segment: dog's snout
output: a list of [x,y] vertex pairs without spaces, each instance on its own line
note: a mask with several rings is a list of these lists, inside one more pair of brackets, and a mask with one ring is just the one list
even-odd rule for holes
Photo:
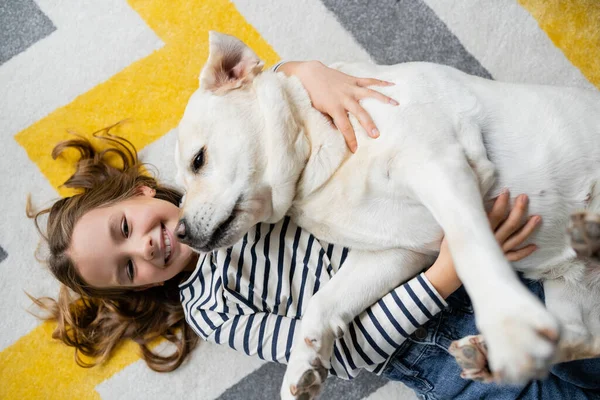
[[205,243],[204,238],[198,230],[191,226],[189,221],[182,217],[177,224],[174,231],[174,235],[176,236],[178,242],[191,247],[195,250],[200,251],[205,251],[201,244]]
[[187,231],[188,231],[185,219],[180,219],[176,227],[175,232],[175,233],[177,237],[180,242],[185,242],[186,236],[187,238]]

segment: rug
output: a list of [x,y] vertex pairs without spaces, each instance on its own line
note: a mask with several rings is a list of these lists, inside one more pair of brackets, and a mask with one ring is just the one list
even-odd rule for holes
[[[232,34],[247,42],[269,66],[279,60],[364,61],[384,64],[418,60],[447,64],[476,75],[504,81],[567,85],[591,88],[600,85],[600,2],[593,0],[475,0],[469,1],[421,0],[1,0],[0,5],[0,169],[1,207],[0,250],[0,399],[276,399],[284,369],[213,344],[201,343],[185,365],[171,374],[158,374],[147,369],[133,344],[125,343],[107,364],[89,370],[74,364],[73,350],[51,339],[53,323],[42,323],[27,312],[31,304],[25,293],[56,296],[58,286],[33,255],[39,237],[25,214],[26,195],[31,194],[37,207],[68,193],[58,187],[71,172],[64,162],[53,162],[50,157],[51,148],[71,130],[87,134],[118,121],[127,119],[120,132],[141,149],[142,159],[157,166],[162,180],[171,181],[175,170],[172,163],[175,128],[191,93],[196,88],[198,74],[207,55],[207,33],[210,29]],[[391,383],[365,372],[352,382],[330,378],[321,398],[355,400],[414,399],[412,392],[399,383]]]

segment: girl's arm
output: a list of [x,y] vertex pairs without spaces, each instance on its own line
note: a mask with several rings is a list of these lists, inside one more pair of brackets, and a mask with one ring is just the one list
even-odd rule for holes
[[[186,320],[195,332],[203,339],[220,344],[224,344],[235,350],[243,352],[247,355],[274,362],[288,364],[294,340],[300,340],[302,320],[261,311],[244,310],[245,314],[238,314],[239,310],[232,306],[229,312],[221,312],[213,311],[208,308],[190,308],[186,316]],[[357,357],[356,348],[352,342],[352,337],[339,339],[334,346],[334,353],[331,360],[331,368],[328,373],[339,376],[344,379],[352,379],[360,372],[359,368],[367,366],[364,360],[359,361]],[[353,359],[357,359],[357,364],[354,364]]]
[[376,79],[354,77],[328,67],[317,61],[309,61],[305,62],[286,62],[277,66],[277,71],[298,77],[307,91],[314,107],[331,119],[333,123],[342,133],[350,150],[355,153],[357,146],[355,133],[349,120],[348,113],[353,114],[371,137],[375,138],[379,136],[378,130],[369,114],[364,110],[359,101],[366,98],[374,98],[382,102],[394,105],[399,105],[396,101],[375,90],[367,88],[370,86],[385,86],[394,85],[392,83]]
[[[182,305],[185,311],[187,322],[198,335],[206,340],[225,345],[251,356],[256,356],[264,360],[287,363],[294,340],[301,340],[301,319],[274,314],[269,310],[262,310],[260,304],[254,304],[236,292],[228,291],[228,295],[219,292],[222,286],[220,274],[213,274],[225,266],[227,257],[215,257],[211,252],[202,259],[196,276],[192,276],[181,288]],[[420,275],[388,295],[352,322],[346,335],[335,342],[329,373],[348,380],[357,376],[361,368],[377,372],[411,332],[446,305],[429,283]],[[418,313],[419,306],[431,311],[425,316]]]

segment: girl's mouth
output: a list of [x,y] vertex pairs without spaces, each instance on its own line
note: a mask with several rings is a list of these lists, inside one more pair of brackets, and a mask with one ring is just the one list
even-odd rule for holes
[[164,260],[165,266],[168,264],[170,257],[172,253],[172,245],[171,241],[170,236],[164,225],[162,225],[162,231],[164,247]]

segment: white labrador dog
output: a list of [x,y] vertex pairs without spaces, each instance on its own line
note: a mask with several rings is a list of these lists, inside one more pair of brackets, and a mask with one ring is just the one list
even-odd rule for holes
[[[210,56],[200,76],[200,88],[191,98],[179,127],[177,155],[178,177],[187,190],[177,234],[195,249],[204,252],[234,244],[257,222],[276,222],[287,214],[315,236],[353,248],[344,267],[310,301],[303,316],[302,339],[295,342],[282,390],[284,399],[315,392],[307,384],[319,383],[318,365],[328,366],[334,341],[356,315],[387,293],[431,264],[445,232],[459,274],[473,302],[479,328],[488,343],[490,368],[502,382],[522,382],[545,374],[556,355],[559,335],[569,343],[585,344],[581,356],[597,355],[600,328],[600,273],[576,258],[565,233],[571,212],[577,208],[600,209],[600,93],[578,89],[501,83],[467,75],[450,67],[425,63],[409,63],[391,66],[341,64],[334,67],[351,75],[372,77],[394,82],[396,86],[376,88],[400,102],[397,108],[366,99],[363,104],[382,133],[380,138],[372,141],[354,120],[359,146],[355,155],[348,152],[343,139],[311,105],[308,95],[297,79],[262,69],[263,64],[251,49],[232,36],[210,33]],[[540,248],[531,256],[513,265],[532,279],[544,279],[548,311],[519,281],[491,233],[483,202],[498,195],[503,188],[530,195],[530,213],[543,216],[542,226],[532,239]]]

